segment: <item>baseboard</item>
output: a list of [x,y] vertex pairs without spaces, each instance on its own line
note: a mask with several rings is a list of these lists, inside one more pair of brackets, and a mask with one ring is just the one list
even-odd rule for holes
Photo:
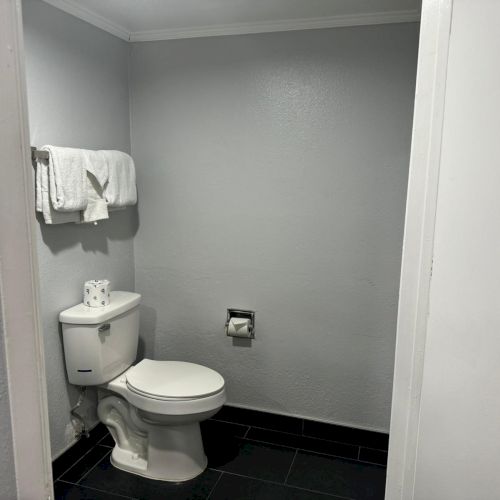
[[275,432],[291,434],[307,438],[319,439],[384,451],[388,450],[389,433],[363,429],[347,425],[342,425],[326,422],[259,410],[233,405],[225,405],[212,419]]
[[372,426],[362,425],[349,422],[334,420],[330,420],[318,418],[313,418],[304,415],[284,412],[251,406],[228,402],[226,406],[229,406],[246,410],[259,411],[257,412],[268,413],[311,421],[327,424],[345,427],[379,433],[388,434],[389,432],[388,428],[383,428]]

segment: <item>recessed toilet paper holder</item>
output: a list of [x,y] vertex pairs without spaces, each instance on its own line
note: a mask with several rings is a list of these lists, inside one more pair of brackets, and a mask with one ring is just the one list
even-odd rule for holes
[[228,332],[229,321],[233,318],[243,318],[249,320],[249,327],[248,329],[249,335],[244,338],[255,339],[255,311],[229,308],[227,310],[227,317],[224,330],[227,336],[236,337],[238,335],[234,335]]

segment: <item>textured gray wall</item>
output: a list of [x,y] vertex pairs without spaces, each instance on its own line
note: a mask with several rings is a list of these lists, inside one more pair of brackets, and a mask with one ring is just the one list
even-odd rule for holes
[[[398,289],[418,37],[418,24],[388,25],[133,44],[131,71],[132,150],[138,168],[140,227],[135,242],[136,288],[144,297],[141,332],[146,356],[158,359],[177,359],[201,363],[220,371],[226,379],[230,403],[261,409],[366,427],[387,430],[389,422]],[[257,310],[257,338],[250,346],[224,337],[223,328],[227,306]]]
[[13,448],[11,422],[9,398],[4,345],[4,334],[2,314],[2,298],[0,294],[0,493],[0,498],[7,500],[13,500],[17,498]]
[[[31,141],[33,145],[51,144],[96,149],[130,150],[128,75],[129,46],[124,42],[39,0],[23,1]],[[85,280],[97,277],[110,279],[114,289],[134,290],[134,266],[133,237],[137,228],[136,207],[122,212],[113,213],[109,221],[94,226],[67,224],[47,227],[39,217],[38,246],[41,280],[42,315],[44,334],[52,451],[53,457],[61,453],[73,440],[69,416],[70,407],[77,398],[75,388],[67,384],[58,316],[60,311],[81,301],[82,284]],[[94,395],[90,395],[87,407],[89,420],[95,422]]]

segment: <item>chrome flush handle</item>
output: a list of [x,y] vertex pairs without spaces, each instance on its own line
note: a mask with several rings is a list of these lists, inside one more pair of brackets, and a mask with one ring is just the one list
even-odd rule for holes
[[110,330],[110,323],[105,323],[98,327],[98,333],[102,333],[106,331]]

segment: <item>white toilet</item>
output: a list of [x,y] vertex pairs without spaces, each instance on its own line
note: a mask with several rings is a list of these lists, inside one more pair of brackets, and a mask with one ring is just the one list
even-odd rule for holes
[[81,386],[98,386],[98,417],[109,429],[116,443],[111,456],[111,461],[117,468],[154,479],[177,482],[194,478],[206,469],[207,459],[204,452],[199,423],[215,414],[226,401],[224,379],[215,371],[197,364],[175,361],[157,361],[145,359],[133,366],[137,353],[139,326],[139,306],[141,297],[138,293],[111,291],[111,300],[108,306],[97,308],[88,307],[82,303],[60,313],[59,319],[62,325],[65,359],[69,382]]

